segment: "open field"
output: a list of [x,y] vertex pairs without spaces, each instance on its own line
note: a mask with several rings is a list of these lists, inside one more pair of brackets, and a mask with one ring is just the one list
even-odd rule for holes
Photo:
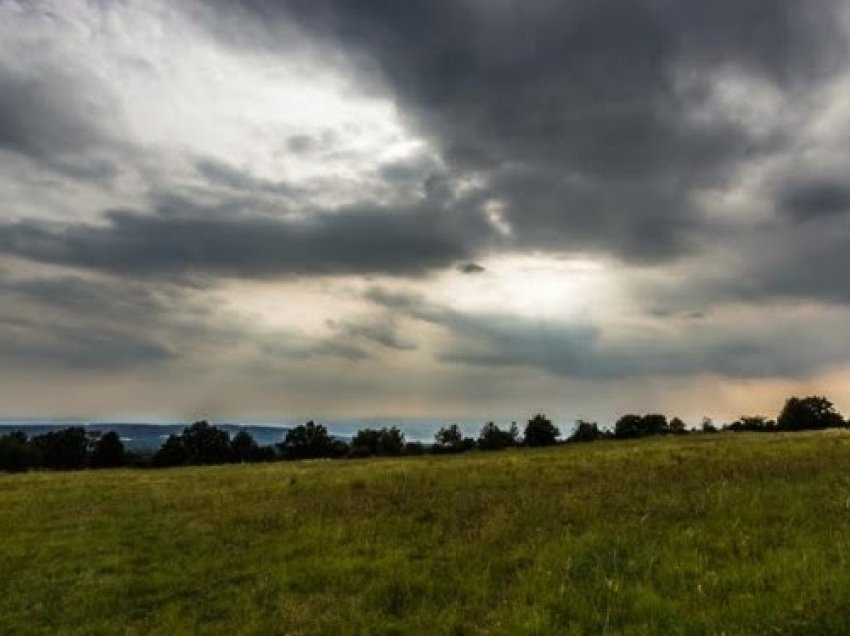
[[494,633],[782,633],[805,634],[850,633],[850,436],[843,433],[702,435],[451,456],[169,469],[0,475],[0,633],[189,633]]

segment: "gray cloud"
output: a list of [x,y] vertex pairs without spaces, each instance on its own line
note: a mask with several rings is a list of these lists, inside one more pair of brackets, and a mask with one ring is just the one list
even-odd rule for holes
[[109,133],[115,111],[114,105],[99,87],[91,82],[53,69],[42,70],[38,73],[22,72],[10,67],[8,61],[0,60],[0,148],[25,156],[72,178],[93,179],[109,179],[119,171],[114,163],[99,152],[104,147],[112,144]]
[[[842,70],[846,55],[846,38],[837,15],[842,3],[830,0],[803,3],[785,0],[765,5],[754,0],[699,3],[628,1],[511,2],[495,4],[476,0],[351,3],[332,0],[276,2],[245,0],[237,6],[241,26],[254,15],[251,45],[277,46],[279,25],[295,22],[331,46],[346,51],[367,77],[376,71],[402,103],[409,118],[436,142],[455,171],[472,170],[485,177],[487,194],[503,202],[514,246],[601,252],[641,261],[659,261],[698,250],[702,213],[691,201],[697,188],[722,186],[744,162],[782,148],[790,130],[769,134],[754,129],[728,107],[710,108],[716,74],[734,69],[745,80],[765,82],[779,92],[790,108],[805,108],[799,97]],[[221,3],[220,11],[227,15],[234,9]],[[245,46],[245,38],[229,38]],[[226,28],[216,32],[227,39]]]
[[[11,279],[4,276],[0,280],[0,290],[6,300],[0,314],[0,358],[28,366],[48,365],[91,370],[114,370],[169,362],[176,358],[177,350],[168,345],[162,335],[173,336],[167,325],[168,301],[153,291],[134,284],[92,281],[69,276]],[[166,293],[166,297],[176,301],[176,295]]]
[[378,344],[385,348],[400,351],[408,351],[417,349],[417,345],[399,334],[398,326],[392,316],[386,316],[377,318],[339,321],[333,320],[329,322],[329,326],[338,331],[344,337]]
[[234,190],[261,193],[266,193],[291,196],[298,193],[298,189],[282,181],[271,181],[254,177],[250,172],[237,169],[223,162],[208,158],[196,161],[196,168],[200,174],[213,184],[223,186]]
[[[586,321],[575,322],[527,317],[513,314],[463,313],[427,302],[420,296],[371,288],[364,296],[379,306],[440,327],[449,334],[451,340],[434,354],[443,362],[490,367],[527,367],[540,369],[555,375],[579,379],[606,380],[647,376],[690,376],[711,373],[734,378],[798,378],[842,364],[850,353],[850,339],[837,327],[849,318],[844,310],[813,316],[791,311],[767,325],[759,314],[708,316],[668,316],[637,332],[619,332],[618,327],[602,327]],[[824,333],[835,334],[831,339],[824,339]]]
[[780,207],[794,218],[802,221],[819,219],[828,216],[847,213],[850,209],[850,186],[845,179],[827,179],[822,178],[798,183],[789,184],[780,195]]
[[465,274],[476,274],[483,273],[486,269],[486,268],[476,263],[472,262],[468,262],[462,264],[458,266],[458,271]]
[[22,222],[0,226],[0,252],[40,262],[141,275],[178,275],[195,273],[252,277],[268,277],[307,274],[359,274],[380,273],[417,275],[467,257],[472,249],[469,239],[473,229],[468,218],[456,218],[444,210],[423,205],[405,210],[352,207],[331,213],[315,213],[304,218],[285,220],[234,213],[229,215],[144,214],[126,211],[112,211],[104,215],[105,224],[82,224],[55,226],[32,222]]

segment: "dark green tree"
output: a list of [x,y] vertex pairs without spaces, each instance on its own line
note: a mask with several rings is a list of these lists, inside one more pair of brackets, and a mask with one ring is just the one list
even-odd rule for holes
[[53,431],[34,437],[31,443],[38,451],[44,466],[51,469],[66,470],[81,469],[86,465],[88,454],[88,440],[85,430],[81,427],[71,427]]
[[511,427],[505,430],[501,429],[492,422],[489,422],[481,428],[477,442],[478,448],[482,450],[501,450],[516,445],[519,436],[519,432],[516,423],[512,423]]
[[239,430],[230,442],[230,459],[234,462],[242,463],[258,461],[261,454],[260,448],[252,436],[246,430]]
[[228,434],[223,430],[211,425],[206,421],[199,421],[185,428],[181,436],[187,456],[187,463],[194,465],[217,464],[226,463],[230,457],[230,442]]
[[603,433],[600,431],[596,422],[589,422],[582,420],[578,420],[573,433],[567,440],[571,442],[584,442],[595,441],[603,437]]
[[615,424],[615,437],[625,439],[665,434],[669,431],[669,427],[666,417],[661,414],[648,414],[643,416],[632,414],[628,414],[621,417]]
[[39,462],[39,456],[37,451],[27,438],[23,432],[15,431],[0,438],[0,471],[13,472],[24,472],[37,466]]
[[405,444],[404,434],[397,427],[385,428],[378,429],[360,429],[351,440],[351,445],[350,455],[361,457],[373,455],[394,456],[402,454]]
[[669,432],[669,427],[666,416],[662,414],[645,414],[641,420],[641,424],[643,431],[643,435],[649,436],[652,435],[662,435]]
[[[284,440],[279,447],[285,458],[292,459],[300,459],[330,457],[338,455],[343,448],[332,439],[325,426],[310,421],[305,424],[297,426],[287,431]],[[348,450],[345,445],[343,450]]]
[[524,431],[524,443],[528,446],[535,447],[546,446],[555,444],[560,433],[559,429],[547,418],[542,414],[538,414],[528,422]]
[[472,449],[475,445],[475,440],[471,438],[465,438],[457,424],[453,424],[449,426],[440,428],[435,435],[435,443],[432,447],[432,451],[438,453],[457,453]]
[[105,468],[118,467],[124,465],[126,460],[124,445],[116,432],[107,432],[99,437],[95,442],[89,458],[89,465],[94,468]]
[[184,445],[182,436],[173,434],[168,437],[166,441],[155,454],[153,458],[153,462],[155,466],[163,467],[180,466],[188,463],[188,454]]
[[741,416],[739,419],[725,427],[723,430],[728,430],[734,432],[772,432],[776,430],[776,423],[772,420],[770,420],[763,416]]
[[791,397],[786,402],[777,420],[777,427],[781,430],[791,431],[798,430],[806,430],[844,427],[844,421],[830,400],[822,396],[810,396],[803,398]]
[[626,414],[619,418],[615,424],[615,437],[622,439],[636,438],[641,436],[642,432],[642,420],[641,416],[634,414]]
[[677,417],[673,417],[669,423],[669,432],[673,434],[684,434],[688,432],[685,422],[681,419]]

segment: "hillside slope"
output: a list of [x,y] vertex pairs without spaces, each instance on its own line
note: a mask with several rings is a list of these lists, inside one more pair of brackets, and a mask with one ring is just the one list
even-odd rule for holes
[[721,633],[850,633],[850,575],[850,435],[834,434],[705,435],[454,456],[171,469],[0,475],[0,632],[261,633]]

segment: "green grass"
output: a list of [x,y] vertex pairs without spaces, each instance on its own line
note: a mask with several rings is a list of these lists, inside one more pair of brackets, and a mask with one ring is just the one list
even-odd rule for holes
[[709,634],[850,634],[850,435],[834,434],[706,435],[455,456],[173,469],[0,475],[0,633],[122,633],[533,634],[606,633]]

